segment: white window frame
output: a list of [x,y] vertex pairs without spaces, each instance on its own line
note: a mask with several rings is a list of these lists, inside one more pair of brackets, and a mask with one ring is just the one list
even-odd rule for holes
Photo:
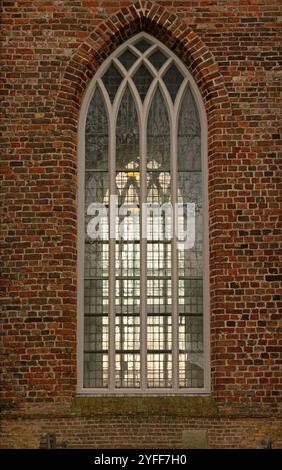
[[[77,395],[81,396],[136,395],[210,395],[210,307],[209,276],[209,249],[208,186],[207,118],[205,108],[201,94],[193,78],[181,60],[163,44],[148,33],[141,32],[123,43],[105,60],[91,80],[84,95],[80,109],[78,125],[78,155],[77,166],[78,170],[77,207],[77,355]],[[164,87],[160,87],[168,109],[171,134],[171,151],[175,158],[171,158],[171,188],[172,204],[177,201],[177,124],[181,101],[184,95],[184,91],[189,87],[192,93],[198,110],[201,128],[201,151],[203,218],[203,334],[204,356],[204,388],[178,388],[178,300],[177,296],[178,286],[176,244],[175,237],[172,241],[172,325],[173,383],[172,388],[146,389],[146,302],[142,301],[140,316],[141,328],[140,333],[141,363],[145,366],[142,370],[141,379],[141,387],[137,389],[128,388],[120,389],[114,389],[115,333],[115,299],[113,294],[109,299],[109,388],[83,388],[84,354],[84,243],[85,239],[84,216],[85,148],[85,128],[88,109],[97,85],[102,94],[106,104],[109,127],[109,184],[110,194],[115,194],[115,170],[116,120],[124,89],[127,83],[131,90],[135,103],[139,121],[140,131],[140,155],[146,155],[146,126],[150,105],[156,88],[160,82],[155,78],[151,84],[144,102],[145,113],[141,112],[142,104],[136,88],[126,69],[114,59],[129,47],[142,38],[153,44],[148,50],[148,54],[157,49],[161,50],[169,59],[160,70],[166,69],[173,61],[182,73],[184,78],[174,105],[168,92]],[[125,78],[117,93],[112,106],[101,77],[112,61]],[[140,174],[141,187],[140,192],[140,204],[146,201],[146,183],[144,184],[146,173],[146,159],[141,157]],[[114,260],[109,266],[109,292],[115,293],[111,287],[115,282]],[[141,298],[146,299],[146,278],[141,281]],[[109,253],[114,253],[115,247],[115,238],[109,238]],[[146,273],[146,256],[141,256],[141,272]],[[140,238],[140,251],[146,253],[146,239]],[[155,77],[156,73],[149,60],[145,60],[146,65]],[[141,58],[133,64],[137,69],[142,59]],[[109,256],[110,261],[116,258]],[[112,107],[112,112],[107,111]]]

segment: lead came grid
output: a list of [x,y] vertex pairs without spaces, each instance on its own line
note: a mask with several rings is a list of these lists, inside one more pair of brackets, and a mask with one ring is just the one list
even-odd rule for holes
[[[125,205],[124,215],[120,215],[117,226],[118,230],[123,229],[123,234],[117,234],[116,251],[116,314],[115,337],[116,344],[115,367],[115,384],[117,388],[140,388],[140,233],[139,228],[140,222],[139,218],[140,192],[139,151],[139,128],[136,110],[132,95],[127,87],[120,106],[117,122],[116,170],[116,186],[118,197],[118,206]],[[134,217],[127,218],[127,213],[132,213]]]
[[[147,239],[147,384],[148,388],[168,388],[172,386],[172,347],[171,294],[171,241],[166,235],[167,225],[171,224],[171,215],[166,216],[165,212],[156,213],[150,213],[147,222],[148,226]],[[148,121],[148,128],[147,132],[148,144],[147,171],[147,203],[152,204],[165,204],[171,202],[170,171],[170,133],[168,116],[163,97],[159,89],[157,89],[151,105]]]
[[109,272],[108,263],[108,221],[106,216],[100,219],[101,236],[95,240],[91,237],[94,227],[90,227],[92,216],[87,213],[89,207],[94,202],[108,203],[108,123],[102,98],[99,90],[97,88],[90,104],[87,118],[85,135],[86,153],[85,198],[85,228],[86,236],[85,240],[84,287],[84,387],[104,388],[108,387],[108,297],[109,291],[108,276]]
[[[178,141],[178,198],[179,202],[195,204],[195,242],[193,247],[188,250],[180,245],[178,252],[178,264],[179,280],[178,284],[179,322],[179,388],[202,388],[204,384],[203,359],[203,255],[202,224],[203,220],[202,207],[201,154],[200,141],[200,124],[195,102],[189,89],[184,96],[179,118]],[[188,226],[187,215],[184,211],[184,220],[178,220],[178,224]]]

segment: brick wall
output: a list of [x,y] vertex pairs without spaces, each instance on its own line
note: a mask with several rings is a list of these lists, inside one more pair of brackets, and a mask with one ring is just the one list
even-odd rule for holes
[[[281,332],[279,322],[281,312],[279,250],[281,246],[279,191],[278,161],[281,144],[279,129],[281,110],[279,90],[282,75],[280,6],[278,1],[260,0],[201,0],[151,2],[74,0],[62,1],[49,0],[36,2],[3,0],[1,53],[3,77],[0,87],[2,96],[2,144],[4,216],[2,226],[3,254],[2,258],[3,338],[1,401],[6,407],[7,424],[5,445],[12,445],[8,436],[18,434],[17,445],[35,445],[35,434],[28,440],[21,435],[26,425],[20,411],[39,403],[54,403],[55,416],[62,403],[70,405],[75,395],[76,377],[76,151],[78,114],[82,98],[91,78],[103,60],[124,40],[143,30],[152,34],[177,53],[193,75],[203,96],[207,112],[209,129],[208,142],[210,238],[211,328],[212,393],[220,413],[220,429],[242,429],[250,438],[245,443],[239,431],[234,432],[233,446],[249,446],[257,434],[258,419],[266,429],[279,412],[281,401]],[[92,444],[79,427],[85,425],[79,416],[76,421],[78,439],[69,436],[72,446]],[[29,426],[44,430],[49,423],[40,411],[36,416],[30,410]],[[211,419],[206,423],[214,445],[227,444]],[[164,432],[160,415],[161,444],[167,445],[167,435],[179,436],[169,420]],[[59,433],[61,424],[67,430],[68,417],[62,421],[53,419]],[[157,429],[158,424],[146,418],[142,426]],[[245,418],[238,422],[236,416],[244,408]],[[188,425],[179,419],[176,430]],[[100,442],[121,444],[121,440],[107,441]],[[231,424],[225,416],[235,416]],[[89,430],[95,425],[89,419]],[[137,418],[132,417],[133,430]],[[9,419],[9,407],[14,407]]]
[[268,419],[256,419],[252,418],[244,419],[188,419],[167,417],[133,416],[124,416],[116,417],[102,416],[93,418],[67,418],[61,417],[51,421],[46,417],[28,419],[4,420],[2,426],[5,447],[14,448],[38,448],[40,438],[50,432],[55,433],[58,446],[65,442],[68,448],[169,448],[183,448],[183,430],[206,429],[209,448],[263,448],[262,440],[267,436],[272,436],[272,448],[282,448],[282,420],[274,422]]

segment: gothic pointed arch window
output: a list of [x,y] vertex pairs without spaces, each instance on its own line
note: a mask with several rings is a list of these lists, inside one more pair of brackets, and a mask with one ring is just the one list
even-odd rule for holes
[[78,308],[79,322],[78,345],[78,391],[85,394],[106,393],[209,393],[209,344],[207,226],[206,201],[206,117],[201,97],[193,79],[181,61],[161,43],[147,33],[141,33],[122,45],[102,65],[94,77],[88,89],[82,106],[79,129],[79,233]]

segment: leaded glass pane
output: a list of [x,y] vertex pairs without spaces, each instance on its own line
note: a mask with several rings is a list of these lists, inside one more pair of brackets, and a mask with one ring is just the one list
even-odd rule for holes
[[108,124],[104,104],[99,89],[96,90],[90,104],[86,121],[85,144],[85,164],[86,168],[85,181],[85,227],[84,298],[84,387],[105,388],[108,384],[108,276],[109,272],[108,265],[108,220],[106,212],[101,210],[100,217],[97,217],[99,213],[98,204],[108,204]]
[[147,165],[149,171],[155,169],[159,171],[170,171],[170,132],[168,114],[165,102],[160,89],[158,88],[153,98],[148,118],[147,135],[148,154],[147,159]]
[[172,64],[168,70],[165,74],[163,78],[164,81],[173,101],[174,102],[181,84],[183,81],[183,76],[178,69],[175,64]]
[[121,54],[118,58],[119,60],[126,69],[129,70],[136,60],[137,59],[135,55],[129,50],[127,50]]
[[147,346],[148,350],[147,355],[147,376],[148,388],[169,388],[172,384],[172,333],[171,316],[159,315],[149,316],[147,322]]
[[203,387],[204,376],[203,355],[203,242],[202,184],[201,165],[201,132],[198,114],[194,100],[190,90],[186,90],[179,115],[178,138],[178,202],[184,205],[183,211],[178,217],[178,225],[181,229],[180,242],[178,246],[178,267],[179,277],[178,290],[179,312],[179,387],[198,388]]
[[96,90],[90,103],[86,121],[85,134],[85,163],[86,169],[107,170],[108,166],[108,122],[104,102],[98,88]]
[[148,120],[147,133],[148,154],[147,159],[147,199],[149,210],[147,218],[147,334],[148,338],[147,349],[147,379],[149,388],[172,387],[172,350],[171,337],[172,333],[171,310],[171,301],[172,297],[171,286],[171,244],[168,229],[171,225],[171,212],[168,204],[171,200],[170,171],[170,132],[168,115],[163,97],[158,88],[151,104]]
[[104,352],[106,353],[100,352],[92,352],[84,354],[84,388],[106,388],[108,383],[108,371],[109,367],[108,360],[108,351]]
[[[90,352],[106,352],[108,348],[108,339],[107,335],[108,325],[108,318],[103,318],[103,322],[100,322],[100,317],[96,316],[87,315],[85,319],[85,324],[87,332],[85,336],[85,351]],[[104,333],[103,335],[99,335],[99,329],[102,328]]]
[[[178,230],[179,239],[183,241],[183,243],[179,243],[178,255],[179,265],[178,267],[180,276],[201,277],[203,272],[203,237],[202,239],[203,225],[202,192],[201,190],[202,182],[201,173],[183,172],[178,172],[178,202],[183,203],[183,212],[179,211],[178,223],[179,231]],[[189,214],[185,204],[190,204],[193,209],[193,213]],[[194,223],[195,233],[190,235],[189,229]],[[189,243],[189,248],[185,249],[185,240],[187,241],[187,246]],[[190,236],[191,240],[190,243],[188,237]]]
[[183,98],[179,117],[178,134],[178,167],[179,171],[190,171],[201,170],[201,132],[199,116],[195,101],[190,89],[187,89]]
[[150,55],[149,59],[153,66],[158,70],[161,68],[168,59],[159,49],[152,54]]
[[203,312],[203,293],[202,291],[203,287],[203,283],[202,279],[198,278],[194,278],[184,277],[180,276],[179,281],[179,315],[187,315],[191,317],[198,316],[202,316]]
[[138,49],[141,53],[144,53],[151,45],[147,40],[143,39],[139,40],[136,44],[135,42],[134,47]]
[[106,88],[110,98],[111,102],[113,102],[116,95],[116,93],[122,81],[122,77],[120,73],[117,69],[112,63],[111,65],[103,76],[102,80]]
[[87,211],[91,217],[92,215],[93,210],[91,204],[100,203],[104,203],[108,204],[108,172],[102,171],[92,171],[88,170],[86,175],[85,182],[85,210],[87,215]]
[[84,332],[84,353],[85,359],[84,382],[84,387],[107,387],[108,381],[108,279],[85,279],[85,281]]
[[85,245],[85,257],[84,270],[86,278],[92,278],[101,276],[103,278],[107,276],[108,272],[108,259],[109,255],[108,248],[108,244],[107,240],[102,240],[98,241],[90,242]]
[[179,381],[180,387],[193,388],[201,388],[204,384],[204,376],[203,369],[204,371],[203,356],[203,324],[202,317],[189,317],[188,315],[184,316],[179,316]]
[[134,101],[128,88],[125,93],[121,102],[117,121],[116,142],[116,187],[120,212],[117,224],[116,261],[115,265],[116,275],[116,321],[115,330],[116,334],[115,377],[116,388],[135,388],[140,386],[140,263],[139,203],[140,195],[139,148],[139,123]]
[[145,98],[150,85],[153,79],[152,75],[144,64],[142,64],[136,72],[133,77],[133,80],[136,87],[139,93],[141,99],[143,102]]
[[116,166],[117,170],[127,170],[137,168],[139,167],[139,125],[137,113],[134,101],[130,91],[127,87],[126,89],[121,102],[118,114],[116,129]]

